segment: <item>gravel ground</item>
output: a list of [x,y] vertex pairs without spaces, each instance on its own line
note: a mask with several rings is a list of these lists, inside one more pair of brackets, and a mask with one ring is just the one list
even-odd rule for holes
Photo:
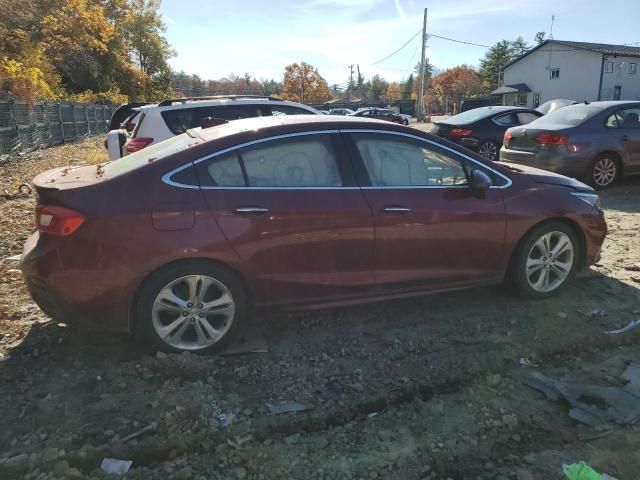
[[[570,420],[566,403],[552,401],[509,376],[526,361],[553,377],[603,385],[621,385],[620,376],[628,363],[639,360],[640,328],[615,337],[602,333],[640,317],[640,273],[632,270],[640,261],[640,179],[629,179],[601,195],[611,233],[605,242],[602,264],[585,271],[561,295],[541,301],[525,301],[498,287],[325,311],[263,314],[257,318],[252,335],[264,337],[269,353],[213,356],[151,354],[125,337],[79,334],[46,318],[28,297],[15,262],[3,260],[21,252],[22,244],[32,228],[34,196],[16,193],[18,185],[40,170],[69,163],[99,163],[107,158],[99,139],[33,153],[0,165],[0,418],[0,479],[115,478],[99,470],[103,457],[133,460],[129,479],[456,479],[562,479],[561,464],[584,460],[598,470],[623,480],[640,478],[640,429],[613,425],[603,432]],[[305,411],[273,415],[265,404],[298,401]]]

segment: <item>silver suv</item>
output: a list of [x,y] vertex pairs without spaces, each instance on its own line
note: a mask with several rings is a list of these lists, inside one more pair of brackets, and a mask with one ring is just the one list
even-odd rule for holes
[[114,160],[123,156],[182,133],[188,129],[204,126],[212,126],[217,121],[228,121],[253,117],[285,115],[320,115],[319,111],[302,104],[270,97],[243,95],[231,95],[229,96],[193,97],[164,100],[158,104],[142,106],[136,109],[138,112],[135,118],[129,117],[136,126],[129,135],[124,129],[109,131],[107,138],[107,145],[110,159]]

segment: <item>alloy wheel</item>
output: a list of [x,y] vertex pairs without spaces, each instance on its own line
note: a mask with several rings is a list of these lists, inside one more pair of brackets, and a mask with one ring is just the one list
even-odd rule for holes
[[595,184],[600,187],[605,187],[611,184],[615,180],[617,172],[617,166],[614,160],[608,157],[604,157],[596,161],[593,170],[593,179]]
[[167,345],[180,350],[199,350],[209,347],[222,339],[232,325],[236,309],[235,301],[228,287],[216,279],[206,275],[188,275],[174,280],[161,289],[154,301],[152,308],[152,323],[156,333]]
[[565,233],[558,231],[552,231],[544,234],[532,245],[526,260],[526,279],[532,289],[541,293],[551,292],[564,283],[571,273],[574,262],[574,246],[570,237]]
[[497,145],[491,142],[483,142],[478,149],[478,153],[485,158],[492,161],[496,159],[498,151]]

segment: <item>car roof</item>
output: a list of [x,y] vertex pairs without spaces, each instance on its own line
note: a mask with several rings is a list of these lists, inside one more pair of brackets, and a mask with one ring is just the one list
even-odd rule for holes
[[348,117],[337,115],[285,115],[281,116],[270,116],[249,118],[236,120],[217,126],[205,129],[196,128],[188,132],[198,136],[207,141],[216,139],[246,131],[256,131],[267,128],[280,126],[284,127],[288,126],[295,127],[307,126],[309,130],[319,129],[319,130],[335,128],[366,128],[401,129],[406,127],[397,126],[390,122],[380,120],[357,117]]
[[640,101],[628,100],[630,101],[603,101],[587,102],[583,102],[577,103],[573,105],[569,105],[565,108],[583,106],[590,106],[599,108],[604,109],[611,107],[628,106],[626,105],[633,106],[640,106]]
[[315,110],[311,107],[295,102],[284,100],[276,100],[268,98],[230,98],[208,99],[206,100],[190,99],[183,101],[175,100],[176,103],[169,105],[152,104],[139,107],[139,109],[145,112],[152,109],[157,109],[162,111],[169,110],[211,106],[232,105],[286,105],[299,107],[302,106],[311,110]]

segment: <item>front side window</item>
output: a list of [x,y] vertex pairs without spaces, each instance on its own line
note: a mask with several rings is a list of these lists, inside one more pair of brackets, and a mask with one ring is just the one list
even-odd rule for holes
[[614,67],[614,62],[605,62],[605,73],[613,73]]
[[632,108],[626,109],[619,110],[609,116],[606,122],[606,126],[610,128],[636,129],[640,129],[640,108]]
[[560,69],[558,68],[554,68],[556,69],[551,69],[550,73],[551,79],[558,79],[560,74]]
[[442,153],[417,140],[406,139],[383,134],[351,134],[368,174],[371,186],[384,187],[394,187],[455,186],[468,184],[465,171],[460,161],[453,157]]
[[308,135],[267,141],[240,151],[240,156],[245,168],[250,187],[334,187],[342,185],[337,163],[332,144],[331,139],[328,135]]

